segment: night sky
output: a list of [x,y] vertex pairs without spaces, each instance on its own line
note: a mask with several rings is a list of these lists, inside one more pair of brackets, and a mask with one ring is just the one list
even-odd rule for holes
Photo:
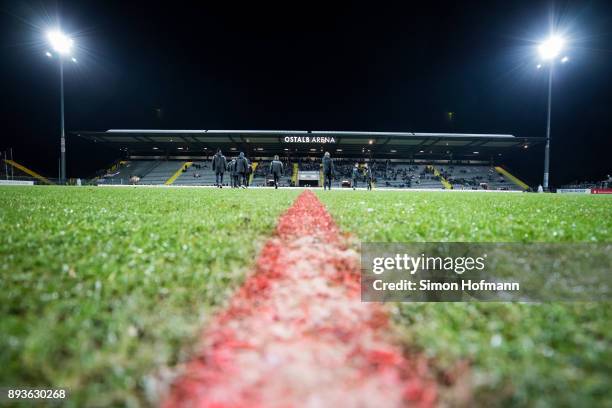
[[[530,137],[545,137],[547,76],[545,70],[538,70],[536,42],[548,36],[551,20],[568,41],[569,62],[556,68],[553,95],[551,185],[557,185],[575,180],[602,179],[612,168],[612,1],[554,2],[543,1],[457,2],[402,2],[395,6],[372,1],[360,6],[349,3],[295,3],[271,4],[227,2],[224,8],[176,3],[84,1],[19,1],[3,2],[0,8],[0,44],[2,89],[0,151],[12,146],[17,160],[50,176],[56,176],[59,153],[59,76],[56,62],[46,57],[45,30],[57,26],[58,15],[64,31],[75,36],[77,65],[66,66],[66,126],[68,130],[105,130],[111,128],[219,129],[276,129],[501,133]],[[87,177],[119,155],[73,138],[68,140],[68,177]],[[511,159],[511,167],[533,184],[542,177],[542,150]],[[455,112],[454,121],[448,121],[447,111]]]

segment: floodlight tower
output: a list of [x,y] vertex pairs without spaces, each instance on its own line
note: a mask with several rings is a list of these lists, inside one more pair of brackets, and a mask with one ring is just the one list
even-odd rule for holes
[[66,180],[66,150],[65,131],[64,108],[64,58],[70,57],[70,59],[73,63],[77,62],[76,58],[71,57],[72,49],[74,43],[72,39],[59,30],[52,30],[47,33],[47,39],[54,53],[47,51],[45,54],[50,58],[57,56],[59,61],[60,81],[61,128],[60,139],[60,184],[65,184]]
[[[549,188],[549,174],[550,152],[551,115],[552,91],[552,85],[554,65],[565,45],[565,40],[561,37],[553,35],[541,43],[538,48],[539,54],[543,61],[548,63],[549,72],[548,75],[548,91],[547,114],[547,122],[544,167],[543,184],[543,188],[546,192]],[[565,56],[559,60],[561,63],[565,63],[570,59],[566,56]],[[538,69],[542,68],[542,64],[537,64]]]

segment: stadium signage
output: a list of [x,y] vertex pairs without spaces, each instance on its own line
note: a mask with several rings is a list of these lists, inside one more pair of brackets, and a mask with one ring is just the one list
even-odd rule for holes
[[576,193],[587,194],[591,194],[591,189],[583,189],[572,188],[568,189],[557,189],[557,193]]
[[559,193],[573,193],[594,194],[612,194],[612,189],[608,188],[588,188],[586,189],[557,189],[556,192]]
[[335,137],[313,136],[287,136],[282,140],[286,143],[298,144],[303,143],[316,143],[321,144],[336,143]]

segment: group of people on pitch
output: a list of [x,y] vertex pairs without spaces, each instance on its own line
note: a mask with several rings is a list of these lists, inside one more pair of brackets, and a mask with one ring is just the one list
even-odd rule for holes
[[233,158],[229,163],[219,148],[217,152],[213,157],[212,162],[212,169],[215,174],[215,186],[222,189],[224,176],[226,171],[230,174],[230,186],[233,188],[245,188],[249,186],[249,179],[252,172],[252,166],[250,162],[243,152],[240,152],[238,157]]
[[[365,177],[366,186],[368,190],[372,190],[373,174],[367,163],[364,164],[363,169],[363,175],[358,163],[355,163],[351,173],[352,185],[353,190],[357,189],[358,180]],[[332,181],[335,175],[335,169],[333,160],[329,152],[326,151],[322,159],[322,164],[324,179],[324,189],[331,189]]]
[[[248,158],[246,158],[243,152],[239,152],[239,156],[228,162],[220,149],[217,152],[213,157],[212,162],[212,169],[215,174],[215,184],[218,188],[222,188],[224,175],[226,171],[230,174],[230,186],[233,188],[245,188],[249,187],[249,180],[253,172],[253,167]],[[272,174],[274,182],[274,187],[278,188],[279,179],[284,173],[284,167],[277,154],[274,158],[270,165],[270,174]]]
[[[222,188],[224,175],[226,171],[230,173],[230,186],[234,188],[247,188],[249,185],[249,179],[253,171],[251,163],[241,151],[239,156],[228,162],[220,149],[218,149],[212,160],[212,168],[215,174],[215,184],[218,188]],[[367,163],[363,166],[363,175],[358,163],[355,163],[352,172],[352,186],[354,190],[357,186],[358,180],[364,177],[368,191],[372,189],[373,174]],[[325,152],[322,161],[322,167],[324,179],[324,189],[331,189],[333,179],[335,175],[335,169],[333,160],[329,152]],[[284,175],[284,164],[279,160],[279,156],[275,155],[270,165],[269,172],[272,176],[275,189],[278,189],[280,177]]]

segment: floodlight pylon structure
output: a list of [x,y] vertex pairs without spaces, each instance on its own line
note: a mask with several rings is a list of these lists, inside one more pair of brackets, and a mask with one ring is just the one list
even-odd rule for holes
[[[59,63],[60,85],[60,121],[61,125],[60,136],[60,184],[66,184],[66,146],[64,104],[64,57],[70,56],[71,54],[74,43],[72,39],[59,30],[54,30],[47,33],[47,39],[52,49],[58,57]],[[53,53],[47,51],[45,54],[50,58],[54,57]],[[76,63],[76,59],[72,56],[71,61]]]
[[[548,62],[548,80],[547,115],[544,167],[543,182],[542,186],[545,192],[549,190],[550,149],[551,133],[552,92],[553,75],[554,67],[556,60],[565,46],[565,40],[559,36],[553,35],[539,45],[538,49],[540,56],[544,62]],[[570,59],[565,55],[560,61],[564,63]],[[537,68],[540,69],[543,65],[538,63]]]

